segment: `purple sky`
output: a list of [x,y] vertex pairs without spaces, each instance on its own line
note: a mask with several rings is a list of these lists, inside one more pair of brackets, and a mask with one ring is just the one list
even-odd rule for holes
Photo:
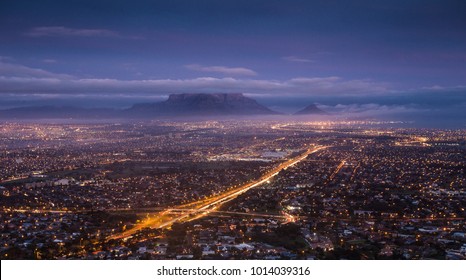
[[77,104],[85,106],[107,105],[125,107],[135,102],[160,100],[171,93],[194,92],[243,92],[273,107],[298,107],[307,102],[317,102],[331,106],[342,104],[369,104],[410,106],[422,104],[466,107],[466,1],[408,1],[277,1],[273,0],[223,1],[45,1],[2,0],[0,6],[0,108],[39,104]]

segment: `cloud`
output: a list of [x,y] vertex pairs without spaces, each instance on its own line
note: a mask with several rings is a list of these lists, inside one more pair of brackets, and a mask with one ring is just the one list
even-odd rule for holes
[[287,57],[282,57],[283,60],[291,62],[307,63],[311,63],[315,61],[305,58],[303,58],[295,56],[285,56]]
[[374,103],[365,103],[361,104],[338,104],[334,106],[323,105],[319,105],[319,108],[329,112],[341,115],[356,117],[386,116],[397,116],[409,114],[414,114],[423,113],[431,111],[431,109],[422,107],[416,104],[390,105]]
[[389,91],[387,85],[369,80],[347,80],[337,76],[323,77],[301,77],[285,80],[251,79],[228,77],[219,78],[213,77],[202,77],[187,79],[157,79],[125,80],[105,78],[92,78],[84,79],[70,75],[53,73],[42,69],[29,67],[0,60],[0,94],[28,94],[37,93],[74,94],[103,94],[108,93],[123,94],[138,94],[142,93],[155,95],[172,93],[193,92],[241,92],[265,96],[291,96],[295,95],[308,96],[317,96],[368,95],[385,93]]
[[205,72],[210,72],[219,73],[227,75],[240,76],[254,76],[258,74],[254,71],[250,69],[241,67],[237,67],[215,66],[204,66],[196,64],[191,64],[189,65],[185,65],[185,68],[196,71]]
[[19,77],[44,78],[69,79],[73,77],[70,75],[53,73],[39,68],[33,68],[26,66],[14,63],[9,62],[9,60],[0,57],[0,76],[7,77],[11,77],[11,78],[15,77],[17,78]]
[[415,105],[385,105],[374,103],[367,103],[365,104],[338,104],[334,106],[324,106],[328,109],[332,108],[334,110],[346,113],[358,113],[370,111],[407,111],[416,110],[413,106]]
[[53,59],[43,59],[42,62],[51,64],[56,63],[57,63],[57,60]]
[[263,95],[281,95],[285,94],[292,95],[335,95],[376,93],[382,89],[380,86],[373,85],[369,83],[365,84],[361,84],[357,81],[337,81],[333,83],[327,82],[317,82],[313,84],[303,84],[297,83],[291,80],[281,81],[226,78],[202,77],[191,79],[172,79],[138,80],[98,79],[85,79],[46,77],[37,78],[33,77],[10,77],[0,76],[0,93],[91,93],[140,93],[159,94],[189,92],[238,92],[253,93]]
[[80,29],[70,28],[62,26],[46,26],[42,27],[37,27],[33,28],[24,35],[31,37],[122,37],[116,32],[111,30],[105,29]]
[[427,91],[434,91],[432,92],[441,91],[446,91],[450,90],[451,91],[458,90],[462,90],[466,89],[466,86],[459,85],[455,86],[448,86],[432,85],[434,86],[424,87],[420,88]]
[[365,80],[356,79],[350,80],[346,80],[340,77],[334,76],[328,77],[310,77],[312,78],[305,77],[293,78],[287,83],[296,88],[303,89],[307,89],[310,91],[316,90],[315,94],[338,94],[342,95],[361,94],[372,94],[385,93],[389,91],[389,85],[385,83],[371,81],[367,79]]

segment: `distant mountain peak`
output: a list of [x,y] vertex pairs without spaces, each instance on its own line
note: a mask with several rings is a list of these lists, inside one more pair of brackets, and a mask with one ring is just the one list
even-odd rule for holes
[[312,103],[303,109],[295,113],[294,115],[312,115],[310,114],[319,115],[328,115],[329,113],[323,110],[319,109],[315,103]]

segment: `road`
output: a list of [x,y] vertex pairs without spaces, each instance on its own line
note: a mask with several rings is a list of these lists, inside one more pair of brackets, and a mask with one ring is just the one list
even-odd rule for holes
[[[305,159],[311,154],[328,147],[324,146],[315,146],[317,147],[310,148],[300,155],[286,161],[269,171],[257,179],[234,189],[228,190],[220,194],[197,201],[171,208],[158,213],[151,217],[147,218],[132,228],[121,233],[109,237],[108,239],[120,239],[129,237],[140,230],[147,228],[169,228],[173,223],[191,221],[202,217],[218,209],[223,204],[235,198],[251,189],[263,184],[279,174],[279,172],[297,164]],[[179,211],[181,210],[188,210],[186,211]]]
[[333,179],[339,172],[344,165],[345,165],[346,161],[347,160],[343,160],[337,167],[335,171],[333,172],[329,178],[329,181],[333,180]]

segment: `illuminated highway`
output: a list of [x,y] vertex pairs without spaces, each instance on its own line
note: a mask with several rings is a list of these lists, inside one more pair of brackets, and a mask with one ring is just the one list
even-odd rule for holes
[[339,172],[344,165],[345,165],[346,161],[347,160],[343,160],[337,167],[335,171],[333,172],[329,178],[329,181],[333,180],[333,179]]
[[324,146],[317,146],[308,149],[303,153],[298,156],[288,160],[282,163],[257,179],[251,182],[245,184],[232,190],[228,190],[220,194],[197,201],[171,208],[158,213],[153,216],[149,217],[134,227],[121,233],[109,237],[109,239],[119,239],[129,237],[138,231],[147,228],[167,228],[176,222],[183,222],[195,220],[215,211],[223,204],[235,198],[253,188],[259,186],[268,181],[272,178],[278,175],[280,171],[285,170],[289,167],[293,166],[307,158],[307,156],[320,150],[328,148]]

